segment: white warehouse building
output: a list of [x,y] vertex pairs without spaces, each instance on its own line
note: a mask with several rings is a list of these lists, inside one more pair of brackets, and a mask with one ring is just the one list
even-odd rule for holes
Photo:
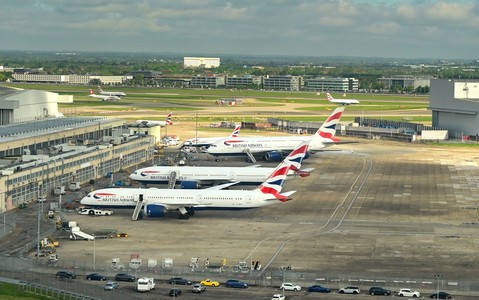
[[202,68],[207,69],[216,68],[220,66],[220,58],[199,57],[184,57],[184,68]]
[[479,80],[449,79],[431,79],[430,84],[430,106],[429,108],[432,112],[432,126],[440,128],[445,128],[449,130],[449,136],[459,138],[465,136],[477,136],[479,133]]

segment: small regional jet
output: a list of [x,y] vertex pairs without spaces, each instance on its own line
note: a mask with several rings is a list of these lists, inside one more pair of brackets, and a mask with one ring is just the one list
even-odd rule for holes
[[327,99],[329,102],[343,105],[348,105],[357,104],[361,103],[358,100],[354,99],[336,99],[332,97],[330,93],[326,93],[327,97]]
[[163,189],[113,188],[96,190],[91,192],[80,201],[82,205],[97,207],[126,208],[135,208],[131,219],[136,221],[143,207],[143,215],[150,217],[163,217],[167,212],[176,210],[180,212],[179,219],[187,219],[199,210],[236,210],[256,208],[290,200],[295,191],[281,192],[285,180],[290,169],[299,170],[302,160],[307,152],[309,142],[302,142],[278,166],[260,186],[252,190],[227,190],[223,189],[235,184],[234,182],[201,190],[181,190]]
[[127,95],[123,92],[116,91],[114,92],[109,92],[103,91],[101,87],[99,85],[98,87],[98,91],[100,95],[115,96],[120,97],[120,98],[125,96]]
[[136,123],[138,124],[142,124],[145,126],[150,126],[148,127],[154,126],[158,126],[163,127],[173,125],[173,123],[171,119],[172,117],[172,113],[170,112],[164,121],[145,120],[137,120]]
[[260,155],[270,161],[279,161],[283,159],[283,155],[290,152],[299,143],[303,141],[310,141],[309,149],[312,151],[319,151],[324,148],[335,144],[339,139],[335,138],[336,128],[344,110],[342,106],[335,109],[333,112],[317,131],[314,135],[309,136],[305,135],[275,136],[258,136],[231,138],[227,138],[221,139],[209,146],[206,151],[218,160],[218,156],[243,156],[248,157],[250,161],[255,162],[256,160],[255,155]]
[[[192,138],[187,140],[184,145],[186,146],[195,147],[206,147],[225,137],[210,137],[206,138]],[[242,125],[236,125],[233,131],[230,136],[231,137],[239,137],[241,126]]]
[[100,99],[102,99],[102,101],[116,101],[118,102],[121,98],[117,96],[99,95],[95,94],[95,92],[91,89],[90,88],[90,92],[89,96],[93,98]]

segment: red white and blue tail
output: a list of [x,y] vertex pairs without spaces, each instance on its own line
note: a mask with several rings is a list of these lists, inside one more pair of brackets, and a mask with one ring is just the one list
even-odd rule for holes
[[336,138],[335,137],[336,131],[336,127],[339,123],[344,110],[344,107],[337,107],[333,112],[328,118],[322,125],[315,134],[313,138],[317,138],[318,136],[322,139],[327,142],[336,142],[340,140]]
[[285,158],[285,161],[292,165],[291,166],[290,169],[296,172],[301,176],[306,176],[310,174],[302,174],[300,170],[302,161],[303,161],[307,154],[307,152],[309,145],[309,140],[301,143]]
[[231,137],[239,137],[240,133],[241,125],[236,125],[236,126],[231,135]]
[[299,168],[301,164],[300,162],[305,155],[308,148],[308,142],[302,142],[299,146],[295,148],[289,156],[279,164],[279,165],[269,177],[258,188],[262,193],[267,194],[271,194],[275,198],[281,201],[285,201],[289,200],[289,195],[295,192],[284,193],[286,194],[281,194],[282,187],[289,171],[294,165],[294,168]]
[[167,116],[166,121],[165,119],[166,125],[173,125],[173,123],[171,119],[172,115],[172,113],[169,113]]
[[331,102],[334,100],[334,99],[330,93],[326,93],[327,97],[327,100]]

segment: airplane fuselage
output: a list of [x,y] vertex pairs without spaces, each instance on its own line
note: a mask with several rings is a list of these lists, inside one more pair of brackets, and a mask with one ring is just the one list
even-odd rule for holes
[[[219,167],[211,167],[170,166],[152,166],[134,171],[130,176],[131,179],[145,184],[167,184],[174,173],[176,173],[176,182],[187,181],[196,181],[201,185],[238,181],[242,184],[258,184],[266,180],[275,168],[255,167],[231,167],[227,168]],[[293,174],[294,172],[290,170],[288,174]]]

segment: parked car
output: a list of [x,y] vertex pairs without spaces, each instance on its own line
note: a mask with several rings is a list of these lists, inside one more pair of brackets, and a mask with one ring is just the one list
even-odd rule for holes
[[383,287],[375,286],[374,286],[370,288],[368,293],[373,296],[376,295],[384,295],[388,296],[392,294],[393,293],[389,290]]
[[105,290],[112,290],[117,289],[119,288],[119,284],[117,282],[113,281],[109,281],[105,284],[104,289]]
[[250,286],[246,283],[238,280],[231,279],[226,281],[226,287],[235,288],[247,288]]
[[206,291],[206,286],[201,283],[197,283],[192,286],[192,292],[195,293],[200,293],[200,294]]
[[452,295],[446,292],[440,291],[438,294],[437,292],[430,295],[430,298],[437,299],[452,299]]
[[73,273],[68,271],[59,271],[56,273],[56,277],[58,278],[75,279],[76,277],[77,276]]
[[360,294],[360,288],[356,286],[346,286],[348,287],[341,288],[339,291],[339,293],[344,294]]
[[87,274],[86,279],[89,280],[106,281],[107,279],[107,277],[103,275],[97,273],[93,273],[88,275]]
[[205,285],[206,286],[218,287],[219,286],[219,282],[215,281],[210,280],[212,279],[207,279],[202,281],[201,280],[201,284]]
[[272,300],[285,300],[285,296],[281,294],[274,294],[271,299]]
[[177,297],[181,295],[182,294],[182,290],[181,289],[173,288],[175,289],[171,289],[169,292],[169,296]]
[[124,273],[119,273],[115,275],[114,279],[117,281],[135,282],[136,280],[135,276]]
[[331,292],[331,289],[326,287],[324,287],[320,285],[315,285],[308,287],[308,292],[314,292],[327,293]]
[[398,295],[398,296],[403,297],[411,297],[416,298],[420,297],[420,293],[418,291],[414,291],[408,288],[403,288],[399,290]]
[[174,277],[169,279],[169,284],[187,285],[191,285],[192,283],[192,282],[188,280],[181,277]]
[[282,283],[281,287],[279,288],[287,291],[297,291],[301,290],[301,286],[297,285],[293,283]]

